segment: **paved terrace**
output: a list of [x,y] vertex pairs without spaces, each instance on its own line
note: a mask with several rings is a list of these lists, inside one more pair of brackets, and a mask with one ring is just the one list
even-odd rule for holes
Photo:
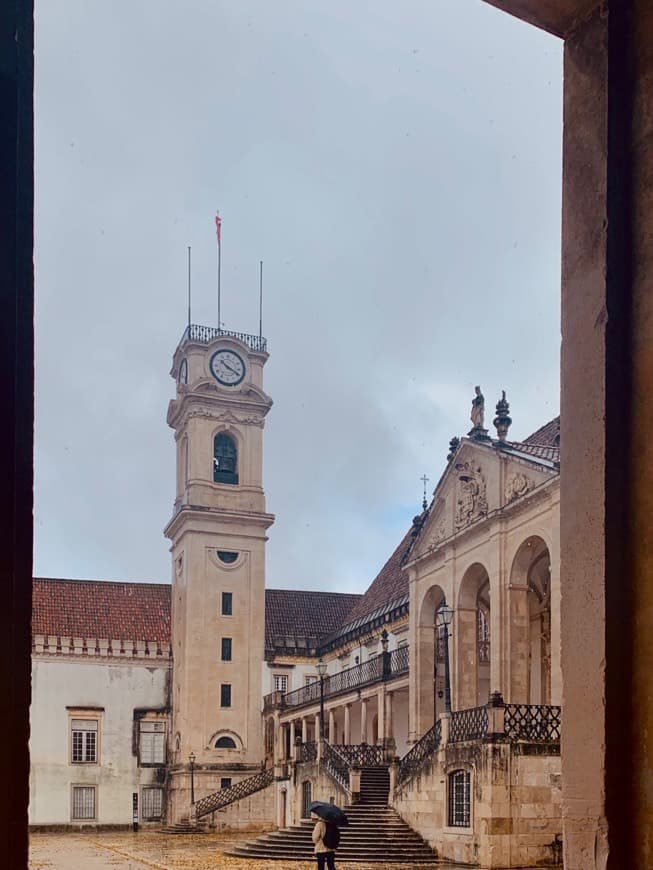
[[[287,865],[283,862],[243,860],[226,856],[223,851],[248,837],[246,833],[173,836],[147,832],[90,834],[33,834],[30,843],[30,870],[104,870],[195,870],[283,870],[315,870],[315,862],[294,862]],[[338,870],[418,870],[419,864],[362,864],[337,861]],[[459,870],[460,865],[442,864],[440,870]]]

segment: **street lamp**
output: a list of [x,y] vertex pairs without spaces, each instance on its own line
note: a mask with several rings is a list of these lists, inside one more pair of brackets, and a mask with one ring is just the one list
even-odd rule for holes
[[189,755],[189,759],[191,779],[191,803],[194,804],[195,802],[194,787],[194,770],[196,757],[194,752],[192,750]]
[[327,669],[327,665],[321,657],[319,661],[316,665],[316,669],[320,679],[320,739],[324,741],[324,679]]
[[436,614],[436,620],[437,626],[444,628],[444,652],[445,674],[445,713],[451,713],[451,694],[450,677],[449,654],[449,629],[453,616],[453,610],[444,601],[442,605],[438,610]]

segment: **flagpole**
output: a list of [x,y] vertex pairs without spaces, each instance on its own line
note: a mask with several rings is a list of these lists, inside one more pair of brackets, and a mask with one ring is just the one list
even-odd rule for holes
[[262,339],[262,322],[263,300],[263,262],[261,259],[260,264],[260,300],[259,313],[260,317],[259,324],[259,338]]
[[188,246],[188,337],[190,340],[191,324],[191,246]]

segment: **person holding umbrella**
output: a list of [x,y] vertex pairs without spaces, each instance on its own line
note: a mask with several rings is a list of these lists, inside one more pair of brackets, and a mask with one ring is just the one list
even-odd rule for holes
[[312,838],[314,845],[314,850],[317,860],[317,870],[335,870],[335,852],[338,847],[340,840],[339,826],[345,826],[349,823],[346,814],[334,804],[314,801],[309,806],[311,817],[317,821],[312,833]]

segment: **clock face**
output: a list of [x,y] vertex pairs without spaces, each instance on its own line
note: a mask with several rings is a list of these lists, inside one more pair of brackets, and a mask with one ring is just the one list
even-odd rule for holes
[[246,369],[244,361],[239,354],[231,350],[223,349],[215,352],[211,358],[209,366],[211,373],[220,384],[227,386],[235,386],[241,383],[244,378]]

